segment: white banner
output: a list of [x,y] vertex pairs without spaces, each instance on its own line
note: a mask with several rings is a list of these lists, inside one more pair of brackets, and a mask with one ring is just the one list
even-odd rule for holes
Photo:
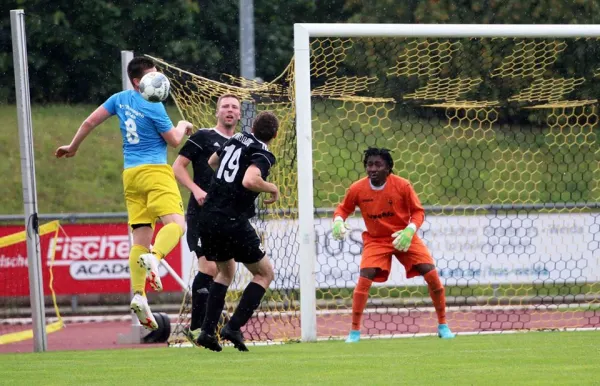
[[[430,250],[444,284],[455,285],[542,283],[585,283],[600,281],[600,215],[596,213],[582,214],[541,214],[533,212],[529,213],[465,216],[427,216],[426,221],[418,233]],[[348,220],[352,230],[344,242],[334,241],[331,236],[331,219],[314,219],[317,244],[316,278],[318,288],[352,288],[357,283],[362,249],[361,233],[364,229],[362,218],[352,218]],[[265,236],[265,246],[275,266],[275,280],[271,288],[298,288],[300,280],[297,235],[297,220],[274,220],[257,224],[258,229]],[[421,277],[406,280],[404,267],[394,257],[389,281],[377,285],[395,286],[414,285],[425,285]],[[183,241],[184,275],[191,260],[189,250]],[[240,285],[245,285],[249,275],[243,267],[241,271],[245,279],[240,281]]]

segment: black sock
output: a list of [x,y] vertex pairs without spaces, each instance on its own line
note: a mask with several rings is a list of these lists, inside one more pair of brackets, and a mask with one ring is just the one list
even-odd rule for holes
[[191,317],[190,330],[194,330],[200,328],[204,319],[206,311],[206,305],[209,293],[210,286],[213,282],[213,277],[202,272],[198,272],[194,279],[192,286],[192,304]]
[[244,291],[237,307],[228,324],[229,328],[233,330],[238,330],[246,324],[260,304],[261,301],[266,291],[263,287],[256,283],[252,282],[247,285]]
[[225,304],[225,299],[228,288],[228,286],[215,282],[213,282],[210,287],[206,307],[206,312],[204,320],[201,327],[202,331],[210,335],[215,335],[216,328]]

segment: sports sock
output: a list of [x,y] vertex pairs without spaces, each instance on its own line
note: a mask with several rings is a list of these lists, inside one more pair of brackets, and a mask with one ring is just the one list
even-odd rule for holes
[[243,293],[239,303],[230,320],[228,323],[229,327],[233,330],[238,330],[246,324],[260,304],[261,301],[266,291],[262,286],[254,282],[250,282],[246,287]]
[[149,253],[149,250],[143,246],[134,244],[130,249],[129,258],[130,277],[132,289],[134,293],[138,293],[145,297],[146,270],[138,265],[138,259],[142,254]]
[[162,227],[158,233],[156,237],[155,243],[153,247],[153,252],[159,260],[163,259],[179,242],[181,238],[184,233],[183,229],[176,223],[169,223]]
[[194,279],[192,286],[192,304],[190,330],[194,330],[201,327],[206,313],[207,300],[209,295],[209,289],[213,281],[213,277],[202,272],[198,272]]
[[210,335],[215,335],[216,328],[225,303],[225,299],[228,288],[229,287],[217,282],[213,282],[210,287],[206,307],[206,312],[204,320],[201,327],[202,331]]
[[352,309],[352,330],[360,330],[362,316],[368,300],[369,292],[370,288],[372,284],[372,280],[361,276],[354,290],[353,296]]
[[446,324],[446,304],[445,293],[444,288],[439,278],[438,272],[435,269],[428,272],[423,276],[428,285],[429,292],[437,315],[439,324]]

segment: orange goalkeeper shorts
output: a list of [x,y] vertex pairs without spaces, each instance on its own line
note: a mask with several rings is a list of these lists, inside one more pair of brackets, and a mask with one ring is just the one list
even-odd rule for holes
[[373,281],[378,282],[383,282],[387,281],[391,270],[392,256],[395,256],[405,269],[407,278],[415,277],[420,275],[414,268],[415,265],[422,264],[434,264],[433,258],[420,238],[415,235],[407,252],[398,251],[392,244],[393,238],[372,238],[364,234],[363,239],[364,245],[360,267],[360,269],[369,268],[377,268],[379,269]]

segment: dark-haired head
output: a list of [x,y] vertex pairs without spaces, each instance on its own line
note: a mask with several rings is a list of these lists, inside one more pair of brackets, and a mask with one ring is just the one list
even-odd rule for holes
[[394,162],[388,149],[382,148],[376,148],[370,147],[364,151],[364,156],[363,163],[368,176],[374,186],[380,186],[384,184],[388,177],[393,171]]
[[393,160],[389,149],[369,147],[368,149],[364,151],[364,156],[363,163],[366,169],[368,158],[372,156],[380,156],[387,164],[390,170],[390,173],[393,172],[394,161]]
[[255,137],[262,142],[267,143],[276,137],[279,127],[279,122],[276,116],[272,112],[266,111],[261,111],[256,117],[253,122],[252,128],[252,132]]
[[[130,81],[133,86],[137,89],[137,88],[142,77],[150,70],[154,71],[156,70],[154,61],[151,59],[143,56],[139,56],[134,58],[128,63],[127,70],[128,76]],[[138,81],[134,81],[135,78]]]

